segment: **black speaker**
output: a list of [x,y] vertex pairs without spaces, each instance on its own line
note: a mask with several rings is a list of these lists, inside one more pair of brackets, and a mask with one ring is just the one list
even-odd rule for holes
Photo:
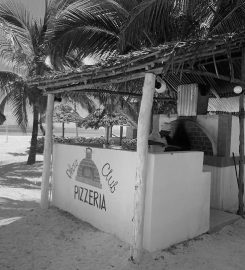
[[61,102],[62,100],[62,98],[60,94],[56,94],[54,98],[54,101],[57,102]]

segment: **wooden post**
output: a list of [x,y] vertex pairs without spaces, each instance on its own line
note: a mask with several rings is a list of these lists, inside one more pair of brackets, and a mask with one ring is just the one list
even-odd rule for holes
[[63,139],[65,135],[65,124],[66,123],[62,122],[62,135]]
[[105,130],[106,143],[108,146],[109,142],[109,126],[107,126],[106,125]]
[[49,183],[51,167],[51,161],[52,145],[53,125],[53,119],[54,99],[54,95],[52,94],[48,94],[47,110],[46,115],[46,132],[45,136],[44,153],[44,161],[42,177],[41,190],[41,208],[43,209],[47,209],[49,205]]
[[146,73],[145,78],[144,84],[142,92],[142,97],[140,109],[138,122],[137,143],[137,150],[136,173],[135,187],[134,198],[134,206],[133,229],[133,240],[131,250],[131,260],[136,263],[139,263],[141,258],[143,245],[143,231],[144,223],[145,201],[145,192],[146,178],[147,168],[148,146],[148,138],[149,134],[151,113],[153,101],[153,97],[155,88],[155,75],[151,73]]
[[[239,191],[238,192],[238,202],[239,204],[237,214],[243,216],[244,206],[243,200],[244,190],[244,88],[243,86],[243,90],[239,98],[239,124],[240,128],[239,141],[239,170],[238,187]],[[245,47],[242,48],[241,70],[241,78],[244,82],[245,78]]]
[[112,126],[109,126],[109,138],[112,138]]
[[[78,124],[76,121],[75,125],[76,137],[78,137]],[[77,109],[76,102],[74,102],[74,111],[77,112]]]
[[239,162],[239,169],[238,188],[239,188],[238,199],[239,203],[238,212],[239,215],[243,216],[244,202],[243,204],[244,186],[244,93],[243,91],[239,98],[239,123],[240,127],[239,142],[239,157],[240,155]]
[[122,145],[123,131],[123,126],[120,126],[120,140],[119,145],[121,146]]

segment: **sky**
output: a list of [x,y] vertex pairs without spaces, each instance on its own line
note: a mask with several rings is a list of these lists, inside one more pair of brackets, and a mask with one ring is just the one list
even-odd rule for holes
[[[14,1],[23,3],[31,12],[33,15],[33,16],[37,17],[42,15],[44,11],[44,5],[45,1],[43,0],[14,0]],[[3,1],[4,0],[0,0],[2,3]]]

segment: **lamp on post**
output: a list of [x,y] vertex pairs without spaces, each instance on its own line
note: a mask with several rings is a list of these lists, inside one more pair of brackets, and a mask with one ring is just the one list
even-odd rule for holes
[[237,94],[241,94],[243,90],[241,86],[237,85],[239,86],[235,86],[233,89],[234,93]]
[[244,193],[244,89],[240,86],[235,86],[233,90],[234,90],[234,93],[239,94],[239,124],[240,128],[239,141],[239,169],[238,188],[238,204],[239,202],[237,214],[242,216],[244,215],[243,211],[244,207],[243,197]]

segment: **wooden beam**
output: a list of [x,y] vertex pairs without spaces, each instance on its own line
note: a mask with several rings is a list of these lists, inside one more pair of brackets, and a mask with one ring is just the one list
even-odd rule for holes
[[150,123],[151,113],[153,101],[153,97],[155,89],[155,75],[152,73],[145,73],[145,79],[143,88],[143,92],[140,109],[138,121],[137,144],[136,178],[135,182],[134,205],[133,230],[133,240],[131,250],[131,260],[134,262],[139,263],[141,258],[143,245],[143,229],[144,225],[145,203],[145,192],[147,168],[148,148],[148,140],[150,127]]
[[46,132],[45,136],[44,153],[44,161],[42,177],[41,190],[41,208],[46,210],[49,206],[49,183],[51,168],[51,163],[52,145],[53,125],[53,119],[54,99],[54,95],[52,94],[48,94],[48,99],[46,115]]
[[236,79],[234,78],[231,82],[231,77],[219,74],[217,77],[217,74],[209,72],[204,71],[200,71],[194,70],[183,69],[183,73],[195,74],[196,75],[204,76],[212,78],[218,79],[229,82],[236,83],[242,86],[245,86],[245,80]]

